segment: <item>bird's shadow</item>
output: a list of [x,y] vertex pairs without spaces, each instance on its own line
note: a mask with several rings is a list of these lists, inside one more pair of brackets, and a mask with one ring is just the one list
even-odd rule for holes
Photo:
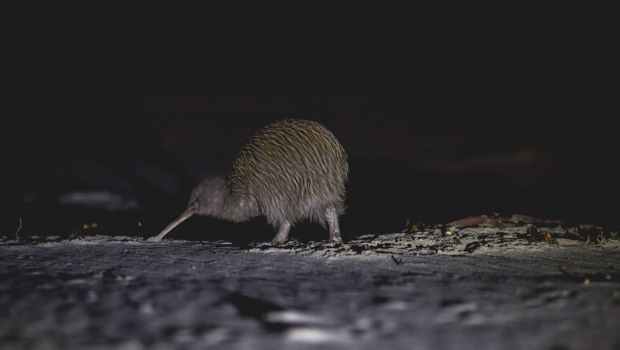
[[[246,222],[236,223],[205,216],[196,216],[189,219],[169,233],[166,239],[192,240],[217,241],[221,240],[228,241],[237,246],[244,246],[255,243],[265,242],[269,242],[275,237],[276,229],[267,223],[265,219],[261,217],[250,220]],[[301,242],[307,242],[321,240],[327,240],[329,236],[327,229],[316,223],[302,221],[293,226],[290,232],[289,239],[293,239]]]

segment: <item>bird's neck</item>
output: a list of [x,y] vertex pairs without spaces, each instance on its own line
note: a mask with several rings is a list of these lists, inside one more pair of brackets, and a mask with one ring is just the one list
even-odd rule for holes
[[259,213],[258,205],[252,197],[246,195],[234,194],[229,191],[223,200],[221,210],[218,216],[223,219],[235,222],[241,222],[246,221],[258,215]]

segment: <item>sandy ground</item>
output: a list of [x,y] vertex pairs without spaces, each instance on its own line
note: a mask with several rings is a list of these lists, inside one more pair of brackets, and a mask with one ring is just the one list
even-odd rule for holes
[[20,243],[11,237],[0,238],[0,349],[278,349],[338,348],[345,349],[620,349],[620,245],[616,233],[586,235],[583,231],[554,227],[543,228],[516,224],[469,228],[409,227],[401,233],[359,237],[342,245],[326,242],[292,242],[279,246],[261,242],[238,247],[228,242],[180,241],[148,242],[142,238],[99,235],[70,240],[54,237]]

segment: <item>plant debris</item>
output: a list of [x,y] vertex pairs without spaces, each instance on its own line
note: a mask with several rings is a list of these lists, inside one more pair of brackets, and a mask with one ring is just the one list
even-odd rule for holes
[[406,220],[405,228],[399,233],[379,235],[365,235],[346,240],[344,244],[336,245],[329,241],[303,242],[292,240],[280,245],[274,245],[267,243],[250,244],[247,248],[251,250],[293,252],[299,254],[316,254],[325,256],[340,255],[355,255],[388,254],[395,256],[406,254],[423,255],[453,255],[477,253],[485,249],[504,248],[514,249],[523,246],[544,246],[548,245],[565,246],[584,244],[606,244],[612,236],[600,226],[584,225],[573,227],[560,225],[558,220],[543,220],[521,215],[513,215],[507,218],[495,213],[491,215],[482,215],[454,221],[447,225],[417,223],[412,225],[411,220]]
[[16,241],[20,241],[21,238],[20,235],[19,235],[23,228],[22,222],[22,218],[20,217],[19,216],[18,222],[18,226],[15,233],[15,239]]

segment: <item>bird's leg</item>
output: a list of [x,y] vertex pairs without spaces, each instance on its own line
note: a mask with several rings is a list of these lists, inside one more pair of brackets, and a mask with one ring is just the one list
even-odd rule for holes
[[329,226],[329,230],[330,240],[338,242],[342,242],[342,240],[339,227],[338,216],[335,206],[329,206],[325,211],[325,218]]
[[289,232],[291,227],[290,223],[286,221],[280,225],[279,229],[276,235],[271,242],[276,243],[283,243],[287,241]]

